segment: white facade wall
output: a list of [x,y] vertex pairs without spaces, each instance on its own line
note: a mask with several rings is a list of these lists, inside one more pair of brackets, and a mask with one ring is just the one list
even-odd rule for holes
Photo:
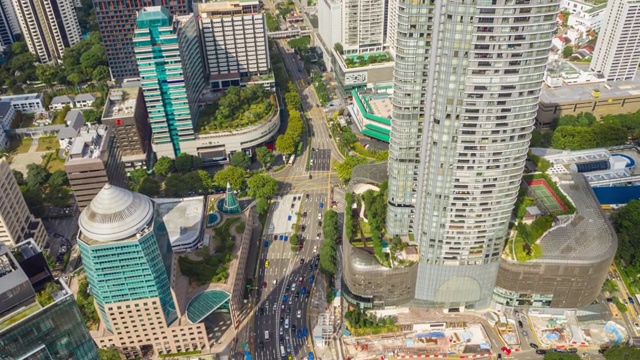
[[34,113],[46,110],[44,109],[44,99],[42,94],[26,94],[24,95],[20,95],[4,96],[0,97],[0,101],[9,101],[12,105],[15,110],[19,110],[25,113]]
[[590,67],[593,71],[603,74],[608,81],[630,80],[635,77],[640,59],[640,0],[611,0],[608,4],[605,16],[606,20],[603,24],[597,42]]
[[344,52],[346,55],[353,54],[359,54],[377,52],[383,51],[384,47],[385,5],[385,0],[344,0],[342,3],[342,36]]
[[5,129],[5,130],[10,129],[11,125],[11,123],[13,120],[15,116],[15,110],[12,105],[12,107],[10,107],[6,114],[4,116],[0,115],[0,130]]
[[[336,43],[343,43],[342,34],[342,29],[343,25],[342,20],[342,5],[340,1],[332,0],[319,0],[317,5],[318,11],[318,15],[319,33],[321,40],[324,45],[326,54],[330,54],[333,48]],[[331,61],[324,61],[327,65],[331,63]]]

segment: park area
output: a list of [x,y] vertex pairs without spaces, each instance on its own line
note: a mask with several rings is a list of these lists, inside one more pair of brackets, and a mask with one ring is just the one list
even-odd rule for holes
[[555,191],[551,188],[546,179],[535,179],[527,182],[527,184],[530,188],[534,194],[546,208],[552,214],[560,212],[564,212],[569,210],[567,206],[558,196]]

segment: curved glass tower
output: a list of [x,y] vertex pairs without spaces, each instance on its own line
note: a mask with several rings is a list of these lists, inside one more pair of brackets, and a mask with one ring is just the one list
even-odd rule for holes
[[389,188],[387,230],[390,235],[414,234],[420,248],[421,259],[417,278],[415,298],[420,305],[447,308],[483,308],[489,305],[498,269],[498,263],[507,233],[507,227],[518,190],[533,124],[559,5],[559,0],[457,0],[451,1],[399,0],[390,18],[397,22],[392,46],[395,57],[393,112],[389,160]]

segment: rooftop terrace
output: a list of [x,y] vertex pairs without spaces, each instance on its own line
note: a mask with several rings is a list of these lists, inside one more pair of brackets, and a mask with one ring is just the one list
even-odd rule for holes
[[102,119],[108,119],[116,117],[121,117],[132,116],[134,112],[139,89],[138,87],[129,87],[125,88],[112,89],[110,90],[103,114]]
[[91,159],[99,157],[103,148],[106,144],[108,140],[108,126],[104,125],[85,125],[80,131],[77,137],[74,139],[68,154],[67,161],[78,159]]

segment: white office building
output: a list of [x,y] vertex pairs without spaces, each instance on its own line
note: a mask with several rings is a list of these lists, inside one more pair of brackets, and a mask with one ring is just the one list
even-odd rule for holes
[[30,51],[43,63],[60,62],[63,58],[65,48],[70,47],[81,40],[81,33],[73,2],[73,0],[13,0],[13,6],[25,41]]
[[318,13],[318,32],[326,50],[325,54],[329,54],[331,50],[335,45],[337,43],[342,43],[342,0],[319,0],[317,5]]
[[603,75],[608,81],[629,80],[634,79],[640,60],[640,0],[610,0],[607,5],[604,22],[599,34],[590,68],[594,71]]
[[386,0],[319,0],[318,5],[318,11],[319,33],[323,43],[329,52],[334,47],[336,43],[340,43],[344,50],[344,55],[354,55],[381,52],[385,50],[386,19]]
[[32,93],[29,94],[1,96],[0,101],[5,102],[10,102],[14,110],[18,110],[24,113],[36,113],[41,112],[45,110],[44,105],[44,98],[43,94],[37,93]]
[[238,1],[222,1],[203,3],[199,3],[197,7],[199,15],[203,49],[208,76],[211,88],[216,89],[226,88],[230,86],[239,86],[250,81],[246,78],[256,75],[267,75],[270,71],[270,66],[265,15],[261,9],[258,0],[242,0]]
[[474,2],[455,2],[443,1],[412,3],[400,0],[398,6],[390,10],[397,21],[395,33],[395,58],[389,162],[388,210],[385,229],[389,235],[412,235],[419,248],[420,258],[414,299],[418,305],[458,310],[487,308],[490,303],[512,211],[519,187],[535,117],[548,55],[559,9],[559,0],[478,0]]

